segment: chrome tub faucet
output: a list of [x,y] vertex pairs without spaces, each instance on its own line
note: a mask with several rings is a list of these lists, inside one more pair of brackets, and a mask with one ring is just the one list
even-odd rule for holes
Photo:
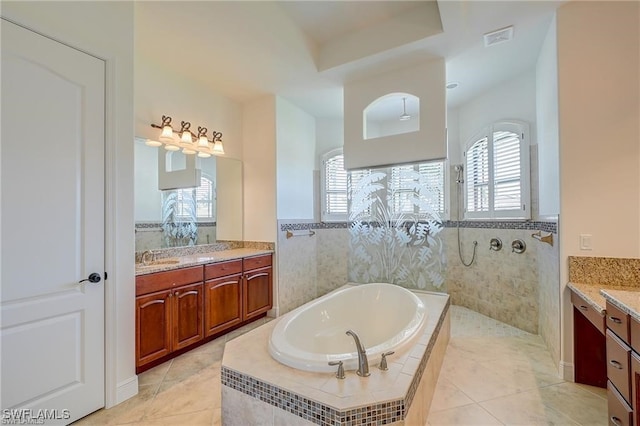
[[355,332],[351,330],[347,330],[346,334],[351,336],[354,338],[357,349],[358,355],[358,367],[357,374],[362,377],[366,377],[370,375],[369,371],[368,360],[365,349],[362,344],[359,338]]

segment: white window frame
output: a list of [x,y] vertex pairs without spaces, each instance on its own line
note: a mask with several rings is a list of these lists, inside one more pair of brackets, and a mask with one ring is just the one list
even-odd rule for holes
[[[484,128],[466,143],[464,154],[464,166],[465,170],[464,177],[464,201],[465,219],[487,219],[491,220],[508,219],[518,219],[527,220],[531,218],[530,175],[530,141],[529,124],[520,121],[510,120],[496,122]],[[520,147],[520,198],[521,204],[519,209],[495,211],[494,206],[494,145],[493,134],[498,131],[508,131],[519,135]],[[487,137],[488,165],[489,178],[488,183],[488,196],[489,206],[488,211],[476,212],[468,212],[469,198],[469,185],[472,183],[468,177],[467,153],[476,142]]]
[[[334,213],[328,212],[326,199],[327,187],[326,162],[330,159],[343,154],[343,148],[336,148],[322,155],[321,168],[320,196],[321,218],[322,222],[344,222],[348,221],[348,211],[341,213]],[[442,220],[448,219],[449,215],[449,202],[448,198],[449,178],[449,165],[447,160],[435,160],[431,161],[424,161],[419,163],[407,164],[371,169],[372,171],[383,170],[387,176],[383,185],[387,186],[386,179],[390,178],[393,167],[411,166],[417,169],[420,164],[439,162],[443,163],[443,193],[442,212],[437,212]],[[393,211],[392,204],[393,200],[385,200],[388,211]],[[392,220],[402,216],[402,213],[394,213]],[[345,185],[345,198],[347,195],[348,188]],[[421,212],[414,211],[413,214],[421,214]]]
[[[343,148],[335,148],[322,155],[321,160],[321,198],[320,196],[321,218],[321,222],[346,222],[348,219],[348,211],[341,213],[336,213],[328,212],[327,199],[326,195],[327,193],[327,186],[326,165],[327,161],[337,156],[343,156]],[[347,196],[347,180],[345,175],[345,186],[344,190],[345,200]]]
[[[182,199],[183,197],[181,193],[185,193],[187,191],[192,191],[194,202],[195,211],[196,217],[196,222],[214,222],[216,219],[215,215],[216,211],[215,200],[216,200],[215,189],[215,181],[209,176],[203,173],[200,179],[200,186],[206,180],[211,183],[211,189],[210,198],[207,200],[203,200],[204,202],[209,204],[211,208],[211,215],[207,216],[202,216],[198,215],[198,187],[177,189],[180,199],[179,203],[183,203]],[[185,215],[176,215],[180,218],[184,218],[188,216]]]

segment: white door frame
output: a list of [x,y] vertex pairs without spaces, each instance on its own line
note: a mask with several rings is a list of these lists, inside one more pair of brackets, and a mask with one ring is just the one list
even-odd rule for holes
[[[125,276],[130,276],[132,283],[135,278],[133,255],[130,264],[117,263],[118,219],[118,178],[116,164],[118,149],[118,136],[117,97],[118,81],[116,77],[118,73],[116,59],[106,54],[102,54],[91,51],[47,34],[21,22],[2,16],[3,19],[45,37],[104,61],[105,65],[105,115],[104,119],[105,139],[105,252],[105,271],[108,275],[104,281],[105,349],[105,408],[110,408],[138,394],[138,383],[136,374],[121,383],[118,382],[118,363],[119,335],[117,310],[118,306],[118,277],[123,275],[122,270],[128,270]],[[131,354],[132,364],[136,365],[134,359],[135,355],[132,349]],[[132,152],[134,136],[132,132],[130,139]],[[133,230],[133,211],[130,219]],[[132,298],[132,308],[135,306]],[[132,348],[134,344],[132,335]]]

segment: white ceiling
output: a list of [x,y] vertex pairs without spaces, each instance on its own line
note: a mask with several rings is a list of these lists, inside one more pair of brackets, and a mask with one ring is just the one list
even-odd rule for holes
[[[563,1],[345,1],[165,1],[136,3],[136,60],[142,60],[165,67],[238,102],[244,102],[269,93],[282,96],[316,117],[342,117],[342,88],[345,81],[401,67],[436,56],[445,57],[447,69],[447,81],[457,81],[460,87],[447,92],[449,106],[455,107],[504,80],[520,74],[533,67],[554,11]],[[482,34],[510,25],[514,26],[513,41],[484,48]],[[181,54],[190,60],[186,63],[181,58]]]

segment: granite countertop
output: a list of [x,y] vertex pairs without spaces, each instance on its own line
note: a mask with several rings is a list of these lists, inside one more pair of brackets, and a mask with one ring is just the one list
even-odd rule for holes
[[640,322],[640,288],[632,288],[626,287],[626,289],[622,289],[618,288],[614,289],[609,289],[605,288],[601,290],[601,296],[612,304],[635,319]]
[[158,261],[166,261],[169,259],[175,259],[177,263],[168,263],[146,266],[136,263],[135,276],[164,271],[174,270],[188,267],[244,258],[254,256],[273,253],[273,250],[267,250],[247,248],[239,248],[233,249],[194,254],[192,255],[171,257],[171,258],[158,259]]
[[[598,285],[569,282],[568,287],[579,295],[584,299],[597,311],[601,314],[604,315],[606,311],[606,300],[608,300],[604,292],[611,292],[609,291],[624,293],[638,293],[633,291],[627,286]],[[640,287],[636,289],[640,291]],[[638,305],[640,308],[640,303]]]

